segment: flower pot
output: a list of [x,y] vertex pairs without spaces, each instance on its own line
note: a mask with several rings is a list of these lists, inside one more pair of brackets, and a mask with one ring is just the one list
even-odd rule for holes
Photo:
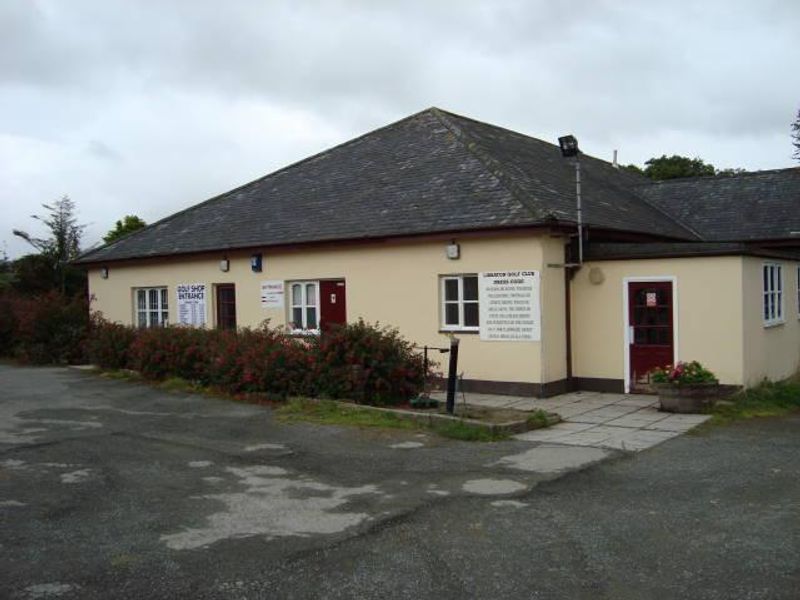
[[681,384],[653,384],[659,396],[660,410],[675,413],[700,413],[713,406],[719,396],[719,386],[717,382],[711,383]]

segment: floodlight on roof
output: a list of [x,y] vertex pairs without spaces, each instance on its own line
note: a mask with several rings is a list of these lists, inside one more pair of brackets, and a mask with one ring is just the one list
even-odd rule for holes
[[559,143],[563,157],[570,157],[577,156],[579,152],[578,144],[578,140],[572,135],[566,135],[558,138]]

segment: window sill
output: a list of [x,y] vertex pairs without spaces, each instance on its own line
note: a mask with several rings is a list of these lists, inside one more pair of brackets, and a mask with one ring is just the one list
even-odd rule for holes
[[780,320],[776,321],[764,321],[762,326],[766,329],[778,327],[785,325],[785,320]]
[[316,336],[320,334],[320,329],[315,329],[313,330],[291,330],[288,334],[294,337],[307,337]]
[[473,329],[439,329],[439,333],[446,334],[479,334],[480,330],[477,328]]

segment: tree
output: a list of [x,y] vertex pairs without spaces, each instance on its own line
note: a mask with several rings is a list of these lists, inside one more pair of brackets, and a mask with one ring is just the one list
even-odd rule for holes
[[794,152],[793,157],[799,161],[800,161],[800,110],[798,110],[797,116],[795,120],[791,125],[791,131],[792,143],[795,149]]
[[638,175],[644,175],[643,169],[637,165],[633,164],[630,164],[621,166],[622,170],[637,174]]
[[142,219],[135,215],[127,215],[121,220],[117,220],[114,229],[110,230],[104,237],[103,240],[108,244],[120,238],[146,226],[146,223]]
[[660,158],[650,158],[645,164],[644,175],[652,179],[657,181],[680,178],[707,176],[714,176],[716,171],[713,165],[705,163],[701,158],[690,158],[677,155],[673,155],[669,157],[663,154]]
[[45,215],[32,215],[32,218],[37,219],[46,226],[49,231],[49,237],[43,238],[37,238],[21,230],[13,230],[13,234],[23,239],[36,249],[54,274],[62,293],[67,293],[68,271],[75,271],[68,263],[77,257],[80,251],[80,242],[85,226],[78,224],[75,214],[75,205],[67,195],[52,204],[41,205],[49,212]]

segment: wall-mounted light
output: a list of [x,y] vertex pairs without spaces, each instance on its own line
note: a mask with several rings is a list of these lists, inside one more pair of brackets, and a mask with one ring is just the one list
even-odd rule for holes
[[262,253],[251,254],[250,265],[251,263],[251,270],[254,272],[262,272]]
[[229,270],[230,265],[229,260],[227,258],[220,260],[219,267],[220,271],[224,272],[228,272]]
[[102,266],[100,269],[100,274],[102,279],[108,279],[109,274],[109,270],[107,266]]
[[448,259],[454,260],[460,257],[460,245],[454,242],[452,242],[446,246],[446,255]]

